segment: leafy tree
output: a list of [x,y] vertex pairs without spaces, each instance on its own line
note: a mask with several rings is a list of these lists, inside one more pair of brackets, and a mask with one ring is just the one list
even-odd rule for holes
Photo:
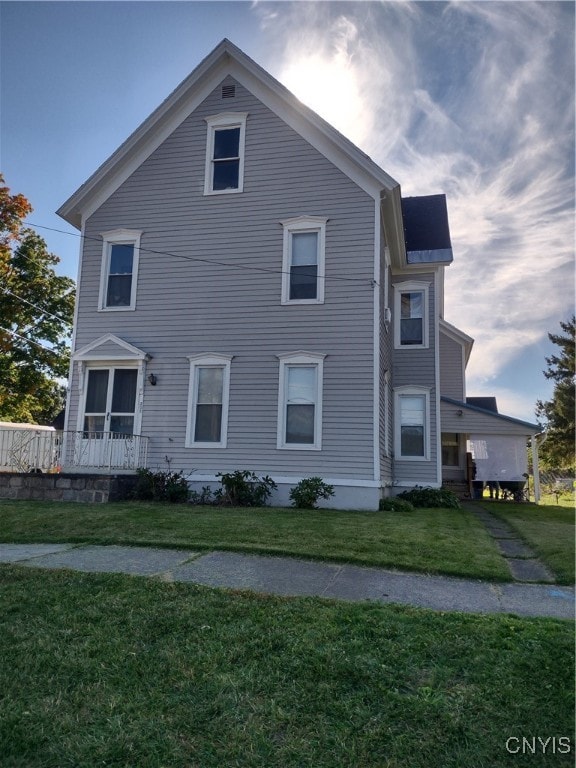
[[57,275],[53,268],[60,259],[48,251],[45,241],[31,229],[23,227],[23,220],[33,208],[22,194],[11,195],[0,173],[0,420],[39,423],[51,421],[63,407],[64,391],[61,381],[68,376],[69,354],[68,340],[71,333],[74,303],[74,281],[67,277]]
[[575,335],[576,319],[574,315],[569,321],[560,323],[563,333],[559,334],[548,333],[549,338],[559,349],[559,353],[546,358],[548,367],[544,375],[555,382],[551,401],[538,401],[536,407],[536,416],[544,422],[548,435],[540,450],[543,466],[552,469],[574,469],[576,428],[575,419],[575,380],[576,376],[575,359]]

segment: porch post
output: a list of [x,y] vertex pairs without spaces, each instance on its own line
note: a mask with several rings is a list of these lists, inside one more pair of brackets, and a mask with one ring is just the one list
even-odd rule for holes
[[537,436],[533,435],[531,440],[532,446],[533,481],[534,485],[534,489],[535,503],[538,503],[540,499],[540,485],[539,468],[538,443]]

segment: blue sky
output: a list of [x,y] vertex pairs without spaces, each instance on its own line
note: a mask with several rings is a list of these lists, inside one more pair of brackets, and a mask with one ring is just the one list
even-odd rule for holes
[[[24,193],[34,206],[31,223],[73,232],[54,212],[224,37],[230,39],[367,153],[401,184],[403,195],[447,194],[455,262],[446,272],[446,319],[476,339],[468,371],[468,395],[495,394],[502,412],[533,421],[535,400],[550,397],[551,386],[541,373],[553,348],[546,339],[574,310],[574,46],[575,6],[573,2],[462,2],[278,2],[0,2],[0,167],[11,190]],[[78,237],[37,229],[61,260],[58,271],[76,277]]]

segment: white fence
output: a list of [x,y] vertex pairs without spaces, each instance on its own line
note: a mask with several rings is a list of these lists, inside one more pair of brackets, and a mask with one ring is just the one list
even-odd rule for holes
[[122,434],[106,432],[66,432],[40,427],[13,428],[0,427],[0,472],[36,472],[85,471],[90,472],[119,471],[132,471],[147,464],[148,438],[140,435]]

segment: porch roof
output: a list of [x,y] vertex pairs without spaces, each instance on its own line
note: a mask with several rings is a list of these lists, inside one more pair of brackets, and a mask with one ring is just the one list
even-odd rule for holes
[[519,435],[524,434],[528,436],[539,434],[543,432],[543,426],[507,416],[479,406],[444,396],[441,396],[441,411],[442,431],[465,433],[474,432],[485,432],[493,434],[514,434]]

